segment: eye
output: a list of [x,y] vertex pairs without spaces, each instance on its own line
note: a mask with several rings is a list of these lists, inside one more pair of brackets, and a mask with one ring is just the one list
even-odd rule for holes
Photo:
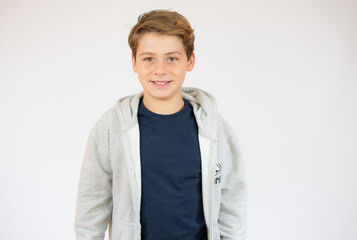
[[169,62],[176,61],[178,59],[174,57],[169,57],[168,60]]
[[143,60],[147,62],[152,62],[153,60],[153,58],[149,57],[148,57]]

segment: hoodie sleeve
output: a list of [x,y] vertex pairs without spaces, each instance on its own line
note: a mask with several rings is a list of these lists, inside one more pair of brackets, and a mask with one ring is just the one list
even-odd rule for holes
[[218,222],[220,234],[222,240],[242,240],[246,238],[247,222],[247,212],[246,208],[247,202],[247,186],[243,160],[240,151],[240,147],[237,138],[234,133],[233,130],[226,120],[220,115],[219,116],[221,127],[221,136],[219,152],[219,160],[222,164],[221,200]]
[[81,169],[77,195],[77,202],[74,227],[75,227],[76,240],[97,240],[104,239],[106,230],[112,213],[112,175],[109,158],[108,137],[105,136],[106,128],[100,127],[98,123],[90,132],[86,147]]

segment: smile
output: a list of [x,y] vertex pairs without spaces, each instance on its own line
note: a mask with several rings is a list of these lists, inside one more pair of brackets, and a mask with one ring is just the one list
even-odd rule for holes
[[165,88],[169,86],[172,81],[150,81],[154,87],[159,88]]

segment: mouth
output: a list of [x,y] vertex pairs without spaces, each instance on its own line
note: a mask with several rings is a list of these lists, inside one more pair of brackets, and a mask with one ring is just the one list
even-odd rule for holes
[[153,86],[157,88],[165,88],[169,86],[171,84],[172,80],[170,81],[150,81]]

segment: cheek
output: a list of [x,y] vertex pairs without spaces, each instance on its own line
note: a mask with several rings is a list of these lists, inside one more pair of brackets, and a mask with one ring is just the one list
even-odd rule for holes
[[175,67],[171,69],[171,71],[174,75],[179,76],[185,76],[186,72],[186,70],[185,66],[175,66]]
[[152,71],[150,67],[148,66],[140,66],[140,68],[138,68],[138,72],[139,76],[145,76],[151,73]]

